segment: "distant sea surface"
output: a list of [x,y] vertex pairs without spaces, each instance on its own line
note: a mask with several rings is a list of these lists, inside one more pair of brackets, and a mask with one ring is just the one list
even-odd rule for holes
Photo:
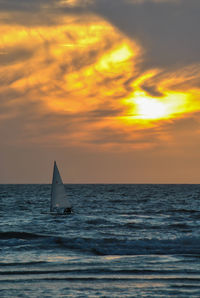
[[65,185],[68,196],[74,207],[74,215],[58,216],[49,213],[51,185],[0,185],[0,297],[128,297],[200,297],[200,185],[99,185]]

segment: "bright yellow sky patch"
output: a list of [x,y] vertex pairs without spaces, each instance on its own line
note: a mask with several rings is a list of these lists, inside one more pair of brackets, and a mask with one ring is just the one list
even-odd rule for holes
[[188,101],[187,94],[182,93],[169,93],[162,97],[152,97],[148,95],[143,91],[136,91],[133,96],[133,97],[128,100],[129,103],[133,102],[133,111],[130,110],[130,114],[133,114],[132,118],[135,119],[157,120],[162,119],[167,119],[175,117],[183,113],[188,112],[187,107]]
[[138,115],[134,117],[137,119],[158,119],[167,117],[169,112],[168,109],[167,105],[153,98],[147,98],[143,96],[139,96],[141,97],[135,99],[134,101],[136,105],[135,113]]
[[125,63],[128,59],[133,58],[135,54],[130,46],[126,44],[120,44],[117,49],[113,49],[108,53],[107,53],[100,58],[100,60],[97,65],[97,69],[101,70],[102,71],[104,70],[115,71],[116,67],[119,67],[119,63]]
[[173,119],[181,117],[185,114],[193,112],[200,110],[200,104],[199,102],[192,92],[187,92],[183,93],[183,92],[168,91],[161,97],[154,97],[150,96],[144,91],[139,90],[134,92],[132,96],[129,99],[125,100],[125,104],[128,104],[129,106],[127,119],[131,120],[158,120],[156,121],[167,119]]

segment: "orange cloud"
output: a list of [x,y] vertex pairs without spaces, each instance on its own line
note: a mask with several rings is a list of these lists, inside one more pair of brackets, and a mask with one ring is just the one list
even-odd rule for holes
[[[110,24],[104,20],[95,16],[85,16],[78,18],[74,15],[59,19],[59,24],[54,24],[50,26],[42,26],[28,27],[20,25],[11,25],[2,24],[0,28],[1,39],[0,44],[0,59],[2,63],[0,71],[1,81],[0,90],[6,100],[1,103],[3,111],[0,121],[25,117],[23,138],[28,138],[34,142],[55,143],[59,145],[93,146],[116,147],[120,145],[132,148],[147,148],[169,138],[168,134],[162,130],[163,123],[183,118],[200,110],[199,97],[199,88],[197,82],[199,77],[200,67],[193,66],[177,71],[166,71],[158,69],[142,71],[140,65],[144,57],[144,50],[136,41],[132,41]],[[73,5],[76,1],[68,1],[68,4]]]

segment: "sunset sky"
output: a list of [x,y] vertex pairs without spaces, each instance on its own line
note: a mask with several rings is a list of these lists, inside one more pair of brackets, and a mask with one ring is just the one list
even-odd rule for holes
[[194,0],[19,0],[0,0],[0,134],[1,138],[0,149],[0,183],[51,183],[53,161],[56,160],[65,183],[200,183],[200,40],[199,36],[200,24],[200,0]]

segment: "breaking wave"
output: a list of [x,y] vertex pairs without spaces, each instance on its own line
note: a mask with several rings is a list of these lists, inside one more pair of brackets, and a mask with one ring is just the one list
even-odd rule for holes
[[157,239],[150,239],[128,240],[116,238],[118,237],[94,239],[96,238],[76,237],[71,238],[69,237],[64,237],[52,235],[41,235],[24,232],[7,232],[3,233],[0,233],[0,239],[1,247],[10,246],[12,240],[12,247],[18,249],[26,249],[26,247],[34,249],[43,249],[48,250],[54,247],[64,250],[74,250],[87,253],[91,253],[95,255],[139,255],[162,254],[172,255],[179,254],[199,254],[200,248],[200,239],[196,237],[185,237],[178,239],[161,240]]

